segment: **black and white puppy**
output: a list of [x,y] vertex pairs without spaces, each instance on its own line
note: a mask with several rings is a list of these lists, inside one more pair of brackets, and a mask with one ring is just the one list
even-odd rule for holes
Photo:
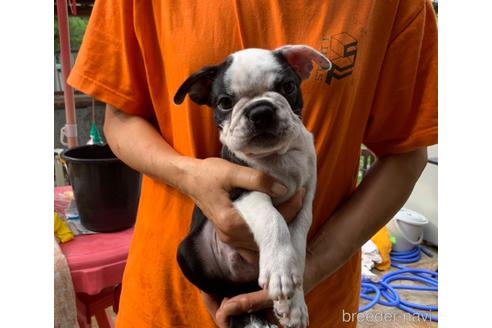
[[[274,302],[274,312],[284,327],[307,327],[308,315],[302,286],[306,251],[306,240],[312,219],[312,206],[316,183],[316,157],[312,134],[305,128],[301,120],[303,101],[300,86],[301,82],[309,77],[315,61],[321,69],[331,69],[331,63],[324,55],[312,48],[304,45],[288,45],[272,51],[260,49],[247,49],[231,54],[221,64],[205,67],[193,74],[181,85],[174,98],[175,104],[181,104],[187,93],[195,103],[213,108],[215,121],[220,129],[220,140],[223,144],[222,157],[232,162],[251,167],[271,175],[287,187],[288,192],[284,197],[273,198],[262,192],[240,190],[232,194],[233,203],[249,227],[259,248],[259,265],[251,265],[242,258],[237,251],[218,239],[212,222],[205,217],[197,206],[194,210],[190,232],[180,245],[178,251],[178,262],[185,276],[199,288],[207,293],[221,297],[230,297],[240,294],[266,288]],[[306,190],[302,208],[295,219],[288,226],[274,206],[287,200],[301,187]],[[231,327],[274,327],[258,314],[250,314],[231,319]]]

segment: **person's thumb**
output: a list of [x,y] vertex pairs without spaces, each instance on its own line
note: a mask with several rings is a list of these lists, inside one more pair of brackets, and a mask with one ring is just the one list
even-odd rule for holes
[[249,167],[241,167],[236,170],[232,171],[229,176],[229,185],[230,189],[236,187],[245,189],[250,190],[254,190],[266,193],[273,197],[279,197],[285,195],[288,191],[286,187],[267,174]]
[[272,300],[268,296],[267,290],[260,290],[252,293],[236,296],[228,300],[223,302],[216,315],[216,320],[219,326],[223,325],[224,323],[228,323],[229,317],[240,314],[245,313],[250,313],[258,311],[262,309],[267,308],[272,306]]

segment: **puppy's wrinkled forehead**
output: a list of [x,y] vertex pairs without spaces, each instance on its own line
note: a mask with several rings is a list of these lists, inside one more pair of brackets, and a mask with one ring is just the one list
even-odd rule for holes
[[207,105],[218,110],[217,106],[221,104],[224,110],[231,109],[234,102],[242,98],[251,98],[262,94],[267,91],[281,92],[287,99],[293,95],[300,95],[299,86],[300,82],[309,78],[313,67],[313,63],[317,63],[319,68],[327,70],[331,68],[331,62],[321,53],[308,45],[286,45],[272,51],[261,49],[247,49],[239,51],[226,58],[221,64],[206,66],[190,75],[177,90],[173,100],[178,105],[182,103],[188,93],[192,101],[199,105]]
[[271,51],[260,49],[246,49],[232,54],[232,63],[225,72],[224,77],[225,85],[228,93],[243,96],[253,96],[256,94],[260,94],[272,88],[279,73],[283,68]]

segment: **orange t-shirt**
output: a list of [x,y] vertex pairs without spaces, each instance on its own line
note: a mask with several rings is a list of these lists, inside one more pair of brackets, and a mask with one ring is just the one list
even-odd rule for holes
[[[287,44],[307,44],[325,53],[333,63],[333,69],[328,72],[314,68],[311,78],[302,83],[304,100],[303,121],[315,137],[318,160],[318,183],[310,236],[314,235],[337,207],[355,189],[361,142],[379,155],[408,151],[437,142],[437,25],[430,1],[347,0],[285,1],[273,0],[167,1],[97,0],[77,60],[69,79],[72,86],[128,113],[143,116],[154,122],[165,140],[181,154],[201,158],[219,155],[220,145],[211,110],[194,104],[187,98],[181,107],[173,104],[172,98],[180,85],[190,74],[203,66],[220,62],[231,52],[250,47],[271,49]],[[198,290],[185,279],[177,265],[175,248],[187,233],[190,225],[193,202],[179,191],[144,176],[135,231],[123,279],[123,287],[117,323],[117,327],[213,327],[213,322],[205,308]],[[355,322],[343,322],[343,312],[357,313],[360,278],[360,259],[358,253],[333,275],[307,295],[311,327],[355,327]]]

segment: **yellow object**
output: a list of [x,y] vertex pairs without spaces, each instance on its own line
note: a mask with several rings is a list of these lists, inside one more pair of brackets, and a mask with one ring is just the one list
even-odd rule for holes
[[390,253],[392,248],[392,244],[390,239],[390,235],[388,230],[385,226],[374,235],[371,239],[377,247],[383,261],[375,266],[378,270],[384,271],[389,269],[391,264]]
[[73,232],[70,229],[68,225],[64,222],[64,220],[60,218],[58,214],[55,211],[54,216],[54,233],[58,240],[62,243],[66,242],[74,238]]

